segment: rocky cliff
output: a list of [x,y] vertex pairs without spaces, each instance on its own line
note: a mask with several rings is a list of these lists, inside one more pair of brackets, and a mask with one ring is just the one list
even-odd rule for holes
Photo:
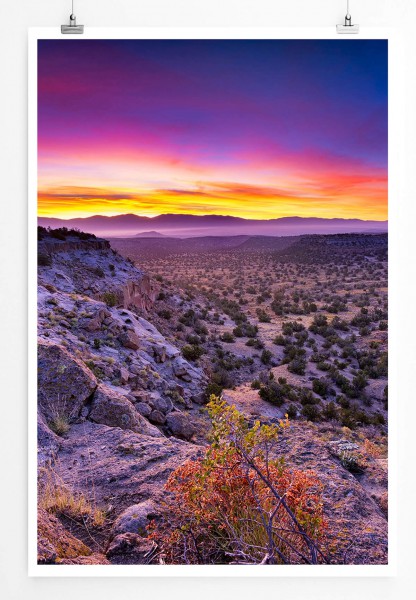
[[[157,288],[147,275],[112,250],[105,240],[43,240],[39,244],[38,302],[38,364],[39,562],[53,564],[140,564],[154,561],[154,545],[147,537],[146,526],[163,508],[163,501],[167,493],[164,486],[170,473],[185,461],[203,454],[209,424],[201,407],[207,382],[206,374],[195,363],[185,360],[182,354],[148,319],[146,312],[155,300]],[[324,482],[326,512],[334,536],[344,541],[334,556],[334,562],[383,563],[387,558],[387,533],[386,510],[383,500],[387,479],[383,459],[366,457],[370,466],[364,475],[355,476],[341,460],[343,444],[354,444],[345,432],[295,423],[288,438],[283,440],[281,450],[289,464],[314,469]],[[243,394],[238,390],[224,395],[251,418],[253,414],[267,421],[281,417],[278,407],[267,405],[255,394],[248,404],[249,392]]]
[[38,250],[39,262],[39,277],[43,284],[47,284],[67,293],[72,292],[85,295],[98,300],[104,300],[108,303],[126,308],[136,308],[145,310],[151,307],[155,297],[155,291],[148,276],[135,267],[131,262],[122,258],[119,254],[112,250],[108,241],[101,239],[82,240],[69,237],[63,241],[47,237],[39,242]]

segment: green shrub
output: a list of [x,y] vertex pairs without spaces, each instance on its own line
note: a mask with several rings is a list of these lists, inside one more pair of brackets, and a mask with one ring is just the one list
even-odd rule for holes
[[185,345],[182,349],[182,353],[185,359],[194,361],[198,359],[204,354],[204,349],[197,345]]
[[117,295],[113,292],[104,292],[102,296],[102,300],[106,303],[107,306],[112,307],[116,306],[118,302],[118,300]]
[[312,386],[313,392],[319,395],[324,398],[328,395],[329,390],[329,386],[328,382],[324,379],[314,379],[312,383]]
[[262,363],[266,365],[269,364],[272,358],[272,354],[270,350],[264,349],[262,353],[260,358]]
[[289,372],[300,375],[304,375],[305,374],[306,364],[306,360],[302,357],[295,357],[290,363],[289,361],[288,368],[287,366]]
[[46,254],[38,254],[38,266],[51,266],[52,264],[52,259],[50,255]]
[[289,405],[286,412],[287,412],[288,418],[294,420],[292,419],[296,419],[297,415],[297,411],[298,413],[296,406],[293,404],[289,404]]
[[162,318],[169,320],[171,319],[172,315],[171,311],[167,309],[162,309],[164,310],[160,310],[157,314]]
[[308,420],[314,422],[319,420],[321,415],[317,405],[307,404],[302,409],[302,415]]
[[221,340],[224,342],[229,343],[233,343],[235,342],[235,338],[233,334],[230,332],[224,332],[221,337]]

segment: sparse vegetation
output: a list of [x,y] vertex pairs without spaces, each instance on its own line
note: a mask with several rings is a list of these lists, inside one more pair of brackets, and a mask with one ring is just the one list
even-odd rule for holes
[[241,414],[234,408],[212,396],[208,408],[213,427],[211,444],[202,459],[186,462],[169,477],[167,488],[171,493],[167,518],[150,526],[150,536],[162,549],[168,563],[203,564],[288,564],[305,563],[314,564],[328,562],[320,547],[324,537],[325,523],[323,514],[322,485],[314,473],[287,469],[282,458],[271,458],[271,450],[277,441],[278,433],[288,428],[288,421],[284,420],[277,426],[260,425],[257,421],[251,429]]
[[113,307],[117,305],[118,301],[117,295],[113,292],[109,291],[105,292],[102,297],[103,301],[110,307]]
[[82,492],[76,492],[63,482],[61,478],[53,467],[49,466],[39,470],[38,501],[38,506],[54,514],[61,515],[84,522],[87,520],[92,524],[96,526],[102,526],[106,518],[104,511],[100,509],[88,500]]

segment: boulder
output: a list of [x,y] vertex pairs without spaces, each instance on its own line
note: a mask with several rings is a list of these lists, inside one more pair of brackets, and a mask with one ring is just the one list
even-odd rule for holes
[[140,339],[134,331],[130,330],[126,330],[120,334],[119,339],[120,343],[125,347],[134,350],[138,350],[140,346]]
[[192,368],[186,360],[179,356],[174,359],[172,366],[175,376],[187,382],[192,382]]
[[191,399],[191,401],[199,405],[203,405],[207,403],[208,401],[205,392],[199,392],[201,393],[192,394]]
[[166,347],[164,346],[153,346],[153,352],[154,358],[156,363],[163,363],[165,362],[167,357],[166,352]]
[[195,429],[190,421],[188,416],[180,412],[171,412],[167,417],[166,422],[167,426],[174,436],[186,440],[190,440],[195,433]]
[[94,375],[83,363],[68,352],[63,346],[44,340],[39,339],[38,344],[38,402],[40,410],[47,421],[55,419],[59,416],[64,416],[69,420],[76,418],[79,414],[81,409],[97,387],[97,381]]
[[149,420],[153,423],[159,425],[163,425],[166,421],[166,417],[163,413],[159,412],[161,411],[153,410],[149,416]]
[[107,550],[106,556],[110,559],[113,564],[149,564],[151,561],[157,547],[155,542],[133,533],[124,533],[115,537],[110,544]]
[[120,367],[119,371],[119,375],[120,381],[122,384],[127,384],[130,374],[129,376],[129,371],[124,367]]
[[94,332],[100,330],[102,323],[102,322],[97,315],[87,321],[84,328],[88,331],[90,332]]
[[167,414],[173,410],[173,404],[171,399],[167,397],[163,397],[157,393],[152,393],[149,398],[148,402],[151,407],[155,410],[164,414]]
[[138,402],[135,406],[136,410],[144,417],[147,418],[149,417],[152,411],[151,407],[146,403],[144,402]]
[[135,410],[134,406],[127,398],[104,384],[100,384],[94,394],[89,419],[95,422],[113,427],[118,427],[122,429],[127,429],[135,432],[157,437],[161,435],[158,429],[153,427]]
[[113,526],[113,534],[115,535],[126,533],[133,533],[138,534],[143,537],[147,537],[147,527],[150,521],[158,516],[159,512],[158,512],[154,503],[151,499],[146,501],[133,505],[126,509],[116,520]]

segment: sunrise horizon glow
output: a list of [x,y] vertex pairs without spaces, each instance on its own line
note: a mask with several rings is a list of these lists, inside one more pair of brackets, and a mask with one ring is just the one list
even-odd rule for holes
[[82,40],[38,40],[38,215],[44,217],[70,218],[131,214],[152,217],[162,214],[226,215],[258,220],[293,216],[387,221],[387,42],[383,40]]

